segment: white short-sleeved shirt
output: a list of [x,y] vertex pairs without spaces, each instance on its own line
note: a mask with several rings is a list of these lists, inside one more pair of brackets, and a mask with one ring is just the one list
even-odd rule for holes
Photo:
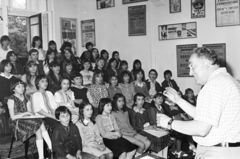
[[1,46],[0,47],[0,62],[5,59],[6,59],[7,53],[10,51],[12,51],[12,49],[8,49],[7,51],[3,50]]
[[[42,94],[43,93],[37,92],[35,92],[32,96],[33,111],[37,114],[40,110],[42,110],[48,113],[48,109],[46,108]],[[53,94],[49,91],[46,91],[46,92],[51,108],[54,110],[58,107],[56,102],[55,102]]]
[[55,101],[59,106],[64,103],[64,105],[68,107],[72,107],[73,105],[71,104],[75,104],[72,102],[76,99],[75,98],[73,91],[69,90],[68,89],[66,93],[61,92],[61,90],[60,90],[56,92],[55,91],[54,97]]
[[240,142],[240,83],[236,80],[228,73],[227,74],[226,68],[219,68],[210,76],[207,82],[200,92],[197,99],[196,114],[194,120],[204,122],[212,125],[210,132],[204,137],[193,137],[194,140],[199,144],[203,146],[212,146],[224,142],[228,142],[233,143]]
[[82,73],[83,79],[83,85],[87,85],[92,84],[93,73],[94,72],[90,71],[87,73],[83,71],[85,70],[80,71],[81,75]]

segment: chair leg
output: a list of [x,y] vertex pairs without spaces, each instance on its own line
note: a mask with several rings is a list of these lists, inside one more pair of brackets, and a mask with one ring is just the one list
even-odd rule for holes
[[13,134],[12,138],[9,152],[8,157],[9,159],[10,157],[12,148],[14,140],[14,136]]
[[29,140],[28,138],[25,142],[25,159],[28,159],[28,152],[29,144]]

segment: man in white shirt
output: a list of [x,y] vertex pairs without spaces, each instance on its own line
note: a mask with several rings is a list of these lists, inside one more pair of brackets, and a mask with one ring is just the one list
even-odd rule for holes
[[184,134],[191,135],[198,144],[196,158],[198,159],[202,158],[217,159],[236,159],[240,157],[240,83],[236,80],[227,72],[225,68],[219,66],[219,62],[216,54],[207,48],[196,48],[193,52],[189,60],[190,75],[194,76],[197,84],[204,86],[198,94],[197,102],[197,106],[195,107],[181,98],[173,88],[167,88],[164,94],[177,104],[189,115],[195,119],[191,121],[179,121],[171,119],[164,115],[159,115],[157,118],[158,127],[159,126],[174,130]]

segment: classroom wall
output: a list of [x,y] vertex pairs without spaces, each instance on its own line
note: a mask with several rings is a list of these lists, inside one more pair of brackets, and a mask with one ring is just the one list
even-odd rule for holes
[[[240,58],[239,50],[240,52],[240,26],[222,27],[215,27],[215,1],[206,1],[206,17],[198,19],[191,19],[190,13],[191,11],[190,4],[190,0],[182,0],[182,11],[179,13],[169,14],[169,2],[166,0],[165,5],[155,6],[151,1],[128,4],[129,5],[123,5],[121,0],[115,0],[115,6],[116,7],[98,10],[96,8],[96,1],[84,0],[54,0],[54,14],[56,41],[59,46],[60,42],[60,25],[59,17],[78,18],[78,53],[80,53],[86,49],[81,46],[80,20],[95,19],[96,33],[96,46],[99,50],[106,49],[111,53],[116,50],[120,52],[120,58],[128,61],[130,71],[132,68],[132,64],[135,59],[141,59],[146,75],[151,68],[155,68],[159,74],[158,81],[163,82],[163,74],[164,70],[169,69],[173,71],[173,77],[180,87],[182,91],[189,87],[193,88],[196,95],[201,87],[195,84],[194,78],[190,77],[177,77],[176,45],[189,44],[198,44],[198,46],[202,46],[202,44],[215,43],[226,43],[226,57],[228,66],[228,70],[232,73],[235,78],[240,79],[240,73],[238,70]],[[179,23],[197,21],[197,38],[162,41],[158,41],[158,25]],[[143,5],[143,4],[147,5],[147,36],[128,36],[128,6]]]
[[[167,68],[173,71],[175,81],[177,81],[181,88],[181,90],[185,90],[185,88],[189,87],[193,87],[196,93],[200,87],[196,86],[194,78],[190,77],[186,78],[179,77],[178,79],[176,76],[177,72],[176,67],[177,69],[176,56],[176,45],[189,44],[198,44],[198,46],[202,46],[202,44],[221,43],[226,43],[226,58],[229,72],[231,72],[235,78],[240,79],[239,65],[240,55],[240,26],[218,27],[214,27],[216,26],[215,21],[215,1],[206,1],[206,18],[195,19],[191,19],[191,15],[190,14],[191,10],[190,5],[190,0],[182,0],[182,12],[178,13],[170,14],[169,11],[169,3],[166,3],[166,6],[162,7],[158,7],[156,13],[160,17],[156,19],[158,25],[188,22],[197,21],[197,38],[162,41],[156,40],[156,50],[158,50],[156,58],[157,61],[161,61],[161,63],[157,63],[156,67],[159,72],[163,72]],[[157,25],[155,29],[157,31]],[[166,60],[160,60],[164,58]]]
[[[72,18],[77,19],[78,17],[78,0],[50,0],[48,4],[49,6],[49,11],[52,11],[53,15],[53,28],[54,32],[53,36],[53,40],[55,40],[57,44],[58,49],[58,51],[62,44],[61,37],[61,31],[60,18]],[[79,41],[78,42],[79,44]]]
[[[101,49],[105,48],[111,52],[114,50],[118,50],[122,59],[128,59],[130,69],[132,69],[132,62],[137,58],[142,61],[144,70],[147,73],[149,69],[154,68],[158,71],[159,74],[158,81],[162,83],[164,70],[169,69],[173,71],[173,77],[179,85],[182,91],[189,87],[193,88],[196,93],[199,91],[200,87],[195,84],[194,78],[190,77],[185,78],[183,77],[177,77],[176,46],[176,45],[189,44],[198,44],[199,47],[203,44],[214,43],[226,43],[226,57],[228,66],[228,70],[232,73],[235,78],[240,79],[240,73],[238,69],[240,57],[239,50],[240,52],[240,26],[222,27],[215,27],[215,1],[206,1],[206,18],[195,19],[191,19],[191,15],[190,0],[186,0],[182,1],[182,11],[179,13],[169,14],[169,4],[167,0],[165,5],[157,7],[150,1],[130,4],[126,5],[122,5],[122,1],[115,0],[115,7],[106,9],[97,10],[95,1],[81,0],[79,3],[79,10],[80,20],[95,19],[96,23],[96,34],[97,48]],[[197,24],[197,38],[191,39],[185,39],[162,41],[158,41],[158,25],[179,23],[186,22],[191,22],[196,20]],[[143,4],[147,5],[147,36],[140,36],[128,37],[128,6],[142,5]]]

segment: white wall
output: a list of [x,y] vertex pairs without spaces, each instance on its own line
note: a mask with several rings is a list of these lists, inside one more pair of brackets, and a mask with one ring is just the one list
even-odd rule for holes
[[[122,5],[122,0],[115,0],[115,7],[104,9],[96,10],[96,1],[81,0],[79,4],[79,10],[80,20],[95,19],[96,33],[96,46],[99,50],[106,49],[109,53],[111,57],[113,51],[117,50],[120,54],[120,58],[127,60],[129,64],[129,68],[132,69],[132,64],[135,59],[140,59],[145,70],[150,70],[150,60],[149,55],[151,51],[150,35],[150,27],[147,27],[147,36],[134,36],[128,37],[128,5]],[[147,3],[141,3],[136,3],[139,5]],[[147,18],[147,23],[149,23],[149,18]],[[81,51],[86,50],[83,47]],[[147,12],[150,10],[147,8]]]
[[[80,53],[86,49],[81,47],[81,43],[80,20],[95,19],[96,33],[96,48],[100,49],[107,49],[111,53],[116,50],[120,52],[120,58],[128,61],[130,71],[132,68],[132,62],[136,59],[141,59],[143,67],[146,73],[152,68],[155,68],[159,74],[158,81],[163,82],[163,74],[164,70],[169,69],[173,71],[173,77],[179,85],[182,91],[189,87],[193,88],[196,94],[198,93],[200,87],[196,85],[194,79],[190,77],[186,78],[181,77],[177,77],[176,45],[189,44],[197,43],[199,47],[203,44],[212,43],[226,43],[227,53],[226,52],[227,59],[227,63],[234,77],[240,80],[240,73],[238,70],[240,58],[240,26],[222,27],[215,27],[215,0],[206,0],[206,18],[196,19],[191,19],[190,14],[191,10],[190,5],[190,0],[182,0],[182,13],[169,14],[169,2],[166,0],[166,6],[155,7],[150,1],[123,5],[121,0],[115,0],[115,7],[106,9],[96,10],[96,0],[54,0],[54,13],[56,41],[59,46],[60,42],[60,17],[78,18],[78,52]],[[184,39],[164,41],[158,41],[158,25],[179,23],[186,22],[190,22],[195,20],[197,23],[197,38],[189,39]],[[128,36],[128,6],[142,5],[147,4],[147,36]]]
[[[58,49],[58,51],[62,44],[61,37],[61,33],[60,18],[72,18],[77,19],[78,17],[78,0],[50,0],[48,6],[49,4],[49,10],[53,12],[53,24],[54,36],[53,34],[54,39],[53,40],[55,40],[57,44]],[[78,43],[80,42],[78,41],[77,41]],[[53,3],[50,2],[52,1]],[[78,29],[78,24],[77,27]],[[49,39],[51,40],[53,39]]]
[[[191,11],[190,4],[190,0],[186,0],[182,1],[182,13],[169,14],[169,4],[167,0],[165,6],[156,7],[149,1],[147,2],[135,3],[127,5],[122,5],[122,1],[118,0],[115,0],[115,7],[106,9],[98,10],[96,8],[96,1],[82,0],[79,3],[79,10],[80,20],[91,19],[95,19],[96,23],[96,34],[97,48],[101,49],[105,48],[110,52],[118,50],[122,59],[127,59],[131,70],[132,66],[132,62],[137,58],[141,60],[146,73],[147,73],[150,68],[154,68],[158,71],[159,75],[158,81],[162,83],[164,70],[169,69],[173,71],[173,77],[179,85],[182,91],[189,87],[193,88],[196,93],[198,92],[200,87],[196,85],[194,79],[190,77],[189,78],[177,77],[176,46],[176,45],[187,44],[192,44],[197,43],[199,47],[203,44],[212,43],[226,43],[227,53],[227,62],[232,73],[237,79],[240,79],[240,72],[237,70],[239,65],[240,55],[238,52],[240,51],[240,26],[224,27],[215,27],[215,1],[206,1],[206,18],[196,19],[191,19],[190,13]],[[186,22],[190,22],[195,20],[197,23],[197,38],[191,39],[186,39],[163,41],[158,41],[158,25],[179,23]],[[147,7],[147,36],[142,36],[128,37],[128,6],[141,5],[146,3]]]
[[[177,66],[176,59],[176,45],[187,44],[198,44],[198,46],[202,46],[202,44],[221,43],[226,43],[226,58],[229,69],[232,73],[235,78],[240,79],[240,72],[238,71],[240,58],[240,26],[222,27],[216,27],[215,20],[215,1],[211,0],[212,1],[206,0],[206,18],[195,19],[191,19],[191,15],[190,14],[191,10],[190,5],[190,0],[182,0],[182,12],[178,13],[170,14],[169,11],[169,3],[166,3],[166,6],[162,7],[158,7],[156,13],[160,17],[156,19],[158,25],[178,23],[196,21],[197,23],[197,38],[187,39],[174,40],[162,41],[156,41],[157,45],[156,49],[159,50],[158,57],[157,55],[157,60],[162,62],[157,64],[156,69],[157,67],[159,72],[163,72],[166,68],[172,70],[174,75],[173,78],[177,81],[181,88],[181,90],[185,90],[188,87],[193,87],[196,93],[200,87],[195,85],[195,82],[193,78],[181,78],[183,77],[178,78],[176,77],[177,73],[176,71]],[[157,30],[157,26],[154,28]],[[166,60],[160,60],[164,58]]]

